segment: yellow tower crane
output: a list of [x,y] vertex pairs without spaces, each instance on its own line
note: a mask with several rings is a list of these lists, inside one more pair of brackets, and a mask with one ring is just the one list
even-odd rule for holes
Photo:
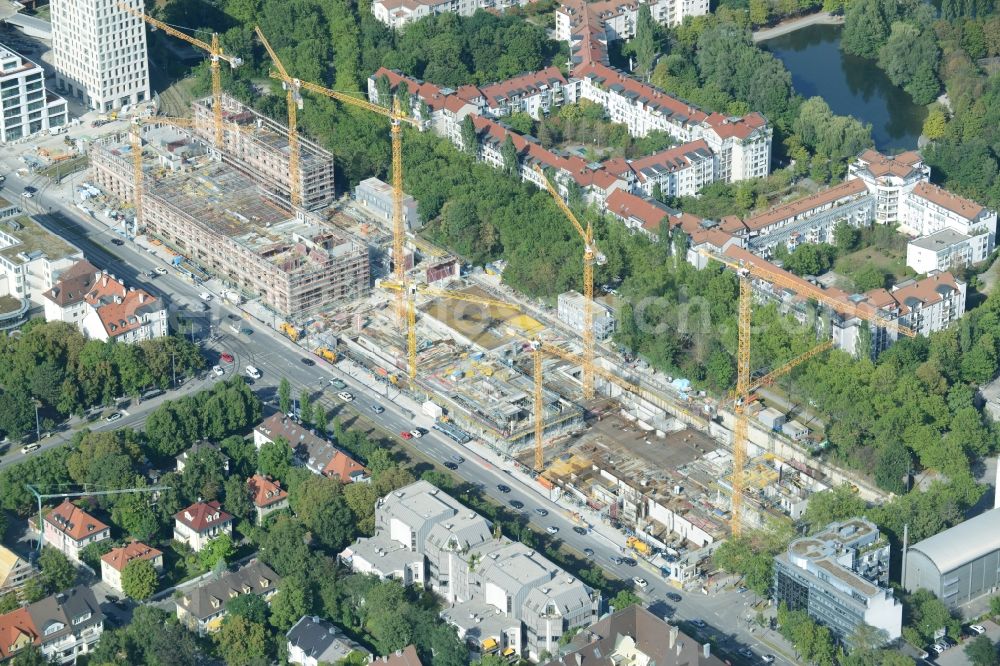
[[288,74],[284,66],[260,28],[256,26],[255,31],[277,70],[271,72],[271,77],[280,80],[286,92],[289,150],[289,168],[290,200],[293,207],[302,205],[300,163],[300,146],[297,125],[297,111],[302,108],[302,98],[300,92],[299,82]]
[[880,315],[877,311],[861,308],[856,304],[837,299],[818,287],[803,280],[796,280],[767,264],[750,260],[736,262],[705,252],[701,253],[706,256],[723,264],[737,272],[740,282],[740,296],[738,311],[738,328],[737,379],[734,408],[736,418],[733,446],[733,464],[731,510],[731,530],[733,535],[738,537],[742,532],[742,511],[744,480],[749,424],[748,404],[754,391],[766,382],[771,381],[779,374],[786,373],[801,363],[832,346],[832,342],[825,342],[795,359],[786,363],[756,382],[751,382],[750,373],[752,290],[751,279],[759,279],[780,287],[789,288],[802,297],[813,299],[840,313],[874,323],[878,327],[913,337],[914,331]]
[[595,346],[593,326],[594,264],[604,265],[606,258],[597,248],[594,239],[592,223],[588,221],[586,229],[579,222],[556,188],[552,184],[539,166],[535,164],[534,169],[541,177],[547,189],[567,218],[572,224],[584,243],[583,268],[584,307],[583,328],[583,362],[582,366],[583,392],[584,399],[589,400],[594,398],[594,366]]
[[182,32],[163,22],[119,2],[119,8],[140,18],[151,25],[210,54],[213,104],[214,128],[214,139],[213,144],[216,149],[221,150],[223,138],[222,103],[221,99],[222,93],[220,62],[225,61],[234,69],[242,64],[242,58],[225,54],[219,42],[219,37],[217,33],[212,33],[210,44]]

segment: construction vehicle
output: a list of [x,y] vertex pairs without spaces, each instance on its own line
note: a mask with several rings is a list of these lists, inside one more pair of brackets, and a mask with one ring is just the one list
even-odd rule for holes
[[337,359],[337,354],[333,351],[328,348],[324,347],[319,347],[315,352],[315,354],[327,361],[331,363],[336,363]]
[[542,169],[536,164],[533,168],[541,177],[547,189],[561,210],[584,242],[583,265],[584,311],[582,336],[583,340],[583,394],[586,401],[594,398],[594,363],[595,345],[593,325],[594,271],[594,264],[603,265],[607,259],[597,248],[594,241],[593,225],[589,220],[585,230],[564,200],[562,196],[549,180]]
[[279,330],[291,340],[296,343],[303,335],[303,331],[292,323],[286,322],[282,322],[279,326]]
[[644,556],[649,556],[652,552],[652,548],[646,543],[634,536],[629,536],[626,541],[627,547]]
[[211,71],[213,106],[214,132],[214,146],[221,150],[223,138],[223,119],[221,101],[222,88],[221,83],[220,61],[225,61],[234,69],[243,63],[241,58],[225,54],[219,42],[219,37],[217,33],[213,33],[209,44],[182,32],[144,13],[131,8],[122,3],[118,3],[120,8],[174,37],[182,40],[210,54],[211,60]]

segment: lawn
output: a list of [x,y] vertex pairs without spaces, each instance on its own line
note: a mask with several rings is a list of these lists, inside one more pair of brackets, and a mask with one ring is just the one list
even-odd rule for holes
[[848,290],[866,291],[879,286],[889,286],[915,275],[914,271],[906,266],[906,238],[889,227],[879,225],[862,231],[861,248],[838,258],[835,262],[833,269],[836,273],[844,276],[849,284],[838,285]]

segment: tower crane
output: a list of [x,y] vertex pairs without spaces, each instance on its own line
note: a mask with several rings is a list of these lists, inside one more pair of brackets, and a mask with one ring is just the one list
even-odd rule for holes
[[791,289],[801,296],[813,299],[840,313],[871,322],[877,326],[912,337],[916,334],[913,330],[881,315],[876,311],[863,308],[854,303],[835,298],[818,287],[802,280],[794,280],[769,265],[749,259],[737,262],[703,251],[703,255],[721,263],[737,272],[740,284],[738,325],[737,379],[734,408],[736,418],[733,445],[733,464],[731,510],[731,533],[738,538],[742,532],[742,509],[745,467],[749,425],[748,403],[753,391],[778,372],[785,374],[799,364],[826,349],[819,349],[833,343],[824,343],[783,365],[757,382],[751,382],[750,371],[752,291],[751,279],[759,279],[777,286]]
[[586,400],[594,399],[594,365],[595,345],[593,327],[594,263],[601,265],[607,262],[605,256],[599,251],[594,242],[593,227],[589,220],[585,230],[560,194],[551,183],[537,163],[533,168],[541,177],[547,189],[581,238],[584,243],[583,268],[584,307],[583,336],[583,395]]
[[38,489],[30,484],[26,484],[26,488],[34,495],[37,501],[38,509],[38,525],[40,536],[38,544],[38,552],[41,553],[44,541],[44,535],[45,533],[42,512],[42,501],[48,499],[93,496],[104,496],[130,493],[153,492],[164,490],[169,490],[170,486],[154,486],[112,490],[75,492],[63,492],[46,494],[40,493]]
[[132,8],[122,3],[118,3],[119,7],[142,20],[172,36],[182,40],[210,54],[211,61],[210,66],[211,70],[214,124],[214,146],[217,150],[221,150],[223,141],[222,94],[220,62],[225,61],[234,69],[243,63],[241,58],[225,54],[220,44],[218,34],[213,32],[210,44],[182,32],[165,23]]
[[272,71],[271,76],[280,80],[286,92],[287,113],[289,137],[289,166],[290,200],[293,207],[302,205],[300,162],[300,146],[297,128],[297,110],[302,109],[302,99],[298,80],[291,77],[280,60],[259,26],[255,26],[256,33],[272,61],[277,71]]

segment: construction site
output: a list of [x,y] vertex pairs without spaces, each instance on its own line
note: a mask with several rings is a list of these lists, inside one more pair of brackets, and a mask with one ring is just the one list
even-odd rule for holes
[[[268,190],[269,183],[257,181],[226,163],[204,140],[187,128],[150,123],[140,127],[142,202],[137,224],[185,259],[284,316],[309,313],[367,295],[370,287],[368,247],[339,230],[317,214],[301,209],[293,210],[279,193]],[[137,176],[134,138],[120,134],[107,137],[90,149],[93,180],[99,187],[123,200],[134,201]]]

